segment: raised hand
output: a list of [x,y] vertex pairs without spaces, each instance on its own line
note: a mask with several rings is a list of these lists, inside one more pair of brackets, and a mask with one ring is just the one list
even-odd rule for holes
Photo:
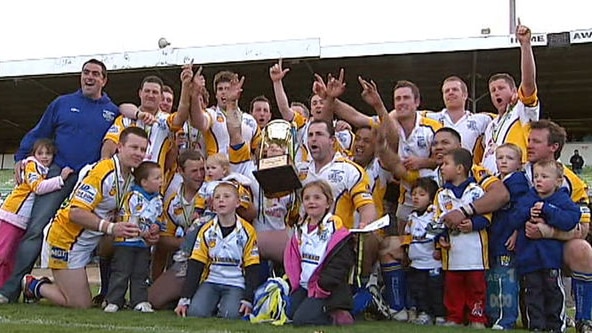
[[192,58],[191,62],[182,66],[182,71],[180,75],[180,79],[182,83],[183,86],[190,86],[194,75],[193,70],[193,60]]
[[327,87],[323,79],[320,75],[316,74],[314,74],[315,80],[313,83],[312,89],[313,93],[317,95],[323,99],[327,99]]
[[345,92],[346,84],[344,81],[344,70],[345,69],[341,68],[338,78],[334,78],[331,74],[328,74],[326,87],[326,91],[327,97],[334,98],[334,99],[338,98]]
[[227,93],[227,99],[232,102],[237,101],[238,101],[243,90],[242,88],[246,77],[242,76],[239,80],[238,74],[234,74],[234,76],[230,83],[230,85],[229,89]]
[[359,76],[358,80],[363,90],[361,94],[362,99],[369,105],[375,109],[385,106],[381,98],[376,85],[372,79],[368,82]]
[[531,31],[527,26],[521,25],[520,17],[519,19],[518,17],[517,23],[515,35],[516,35],[516,39],[519,41],[520,45],[530,45],[531,39]]
[[277,64],[273,65],[269,70],[269,74],[272,81],[275,82],[281,81],[290,70],[289,68],[285,68],[285,70],[282,66],[282,59],[280,58]]

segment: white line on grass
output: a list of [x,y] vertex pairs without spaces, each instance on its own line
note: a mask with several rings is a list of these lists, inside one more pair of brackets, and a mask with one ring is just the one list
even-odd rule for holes
[[232,331],[226,330],[191,330],[170,328],[159,326],[160,327],[151,326],[124,326],[88,323],[67,323],[50,320],[40,319],[14,319],[0,316],[0,323],[13,324],[44,325],[57,327],[74,328],[89,328],[113,331],[147,332],[147,331],[171,333],[187,333],[191,332],[212,333],[232,333]]

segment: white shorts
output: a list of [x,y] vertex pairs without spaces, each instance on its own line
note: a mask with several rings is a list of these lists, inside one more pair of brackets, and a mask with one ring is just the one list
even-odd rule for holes
[[52,244],[49,242],[44,242],[44,250],[48,259],[47,266],[51,269],[76,269],[83,268],[90,262],[92,253],[98,245],[103,233],[96,231],[88,230],[84,230],[71,244],[69,247],[61,245]]

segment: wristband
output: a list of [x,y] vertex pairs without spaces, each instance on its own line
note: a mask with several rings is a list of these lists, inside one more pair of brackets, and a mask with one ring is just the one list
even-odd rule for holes
[[187,298],[180,298],[177,305],[178,307],[181,306],[189,306],[191,302],[191,299]]
[[109,224],[107,228],[106,233],[107,235],[111,235],[113,234],[113,230],[115,225],[115,223],[111,222],[109,222]]
[[98,229],[96,229],[100,232],[104,232],[103,229],[103,225],[107,222],[103,219],[101,219],[98,224]]

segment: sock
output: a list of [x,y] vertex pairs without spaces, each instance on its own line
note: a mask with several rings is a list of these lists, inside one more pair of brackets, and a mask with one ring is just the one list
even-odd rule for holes
[[381,264],[381,268],[385,289],[385,299],[392,310],[399,311],[406,308],[406,298],[407,294],[406,287],[405,274],[400,263],[396,262]]
[[31,282],[29,286],[29,291],[31,291],[36,299],[39,299],[43,297],[40,293],[40,288],[43,284],[50,283],[52,282],[46,277],[43,277],[38,279],[36,278],[31,280]]
[[592,320],[592,273],[575,272],[575,270],[572,274],[572,292],[573,292],[576,309],[576,313],[575,318],[576,322],[587,320]]
[[99,294],[105,296],[107,295],[109,287],[109,281],[111,270],[111,258],[105,257],[100,257],[99,263],[100,275],[101,284]]

